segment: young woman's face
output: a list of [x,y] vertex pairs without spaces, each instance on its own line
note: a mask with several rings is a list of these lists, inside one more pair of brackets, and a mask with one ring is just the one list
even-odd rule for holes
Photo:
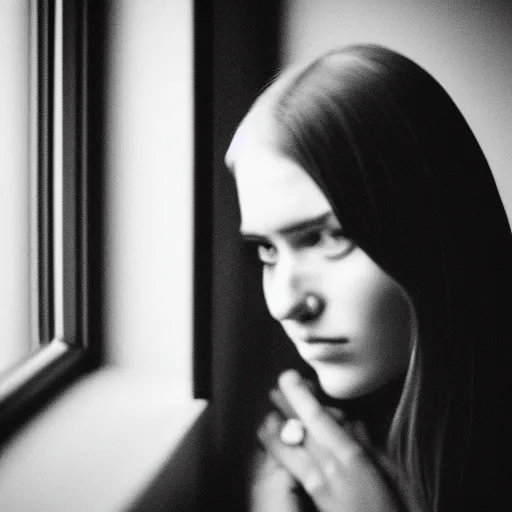
[[[270,314],[279,322],[305,361],[314,369],[325,392],[335,398],[352,398],[369,393],[405,373],[409,363],[414,327],[414,312],[405,291],[361,249],[346,237],[324,194],[305,170],[291,160],[263,146],[253,146],[237,153],[234,165],[242,222],[241,231],[244,238],[256,242],[258,253],[263,265],[263,285],[265,298]],[[313,296],[319,306],[314,312],[308,308],[308,296]]]

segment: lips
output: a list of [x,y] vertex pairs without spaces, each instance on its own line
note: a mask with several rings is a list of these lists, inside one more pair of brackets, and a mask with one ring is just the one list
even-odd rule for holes
[[344,344],[348,343],[349,339],[344,337],[338,338],[326,338],[314,337],[310,337],[305,339],[301,342],[308,344]]
[[353,357],[352,350],[349,349],[349,339],[344,337],[332,338],[308,337],[308,338],[296,341],[295,344],[298,351],[302,358],[307,361],[319,361],[339,363],[345,362]]

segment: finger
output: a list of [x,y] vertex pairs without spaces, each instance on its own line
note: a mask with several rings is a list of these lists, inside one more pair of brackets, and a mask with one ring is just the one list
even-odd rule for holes
[[[297,414],[286,398],[282,391],[278,388],[272,388],[269,393],[269,398],[272,403],[285,418],[296,418]],[[345,418],[344,412],[338,408],[326,406],[325,408],[334,419],[340,424]],[[312,383],[305,381],[308,388],[314,392],[314,388]]]
[[[329,468],[333,468],[336,463],[335,457],[323,446],[317,442],[314,436],[310,434],[306,436],[303,442],[303,447],[310,455],[315,462],[317,467],[321,469],[324,474],[329,473]],[[272,389],[269,393],[269,398],[283,416],[285,420],[291,418],[297,418],[297,414],[280,389]],[[279,439],[281,440],[280,432],[284,423],[282,423],[279,430]],[[336,411],[336,413],[341,413],[341,411]],[[325,471],[325,467],[327,467],[327,471]]]
[[296,484],[295,480],[288,470],[286,470],[278,460],[266,450],[258,449],[251,463],[250,474],[251,483],[252,487],[281,487],[287,490],[291,490]]
[[367,463],[364,449],[346,429],[339,425],[335,421],[304,384],[303,380],[295,370],[289,370],[280,375],[279,382],[279,387],[288,401],[304,424],[309,433],[322,445],[335,455],[338,460],[344,465],[350,465],[357,461]]
[[286,398],[280,389],[272,388],[269,393],[269,398],[272,403],[282,415],[286,418],[296,418],[297,416],[296,412],[286,399]]
[[285,512],[296,512],[299,508],[299,500],[295,488],[297,484],[291,474],[272,456],[260,449],[255,456],[251,469],[251,483],[249,491],[249,510],[256,512],[274,512],[277,510]]
[[[314,436],[310,434],[305,437],[303,444],[304,448],[311,456],[315,461],[316,465],[321,468],[322,472],[327,475],[336,463],[335,457],[327,448],[320,443],[318,443]],[[273,404],[284,417],[285,419],[292,418],[297,418],[297,414],[280,389],[273,388],[269,393],[269,398]],[[334,411],[338,418],[343,418],[344,414],[339,409]],[[309,385],[308,389],[312,389]]]
[[275,412],[270,412],[258,431],[258,438],[269,454],[276,458],[279,463],[290,472],[290,473],[304,488],[309,494],[313,496],[319,492],[325,485],[325,480],[324,476],[307,450],[299,446],[289,446],[284,444],[280,439],[280,433],[283,423],[279,415]]

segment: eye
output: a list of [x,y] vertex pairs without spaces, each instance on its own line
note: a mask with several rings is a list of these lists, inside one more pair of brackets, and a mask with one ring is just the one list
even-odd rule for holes
[[277,261],[277,250],[272,244],[268,243],[261,243],[261,242],[257,244],[257,255],[259,260],[265,265],[274,265]]
[[334,258],[343,256],[349,253],[354,248],[354,243],[352,239],[346,237],[342,229],[338,228],[326,228],[319,233],[318,245],[326,255],[327,257]]
[[300,240],[300,244],[305,247],[311,247],[318,246],[322,240],[322,235],[321,231],[317,230],[314,230],[310,232],[303,235]]
[[243,238],[245,250],[251,263],[260,266],[263,262],[263,265],[268,266],[274,265],[277,261],[278,256],[276,247],[265,238],[253,236],[244,236]]

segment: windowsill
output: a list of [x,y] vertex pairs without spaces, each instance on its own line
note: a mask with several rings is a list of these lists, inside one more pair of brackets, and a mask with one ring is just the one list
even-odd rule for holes
[[140,372],[106,367],[79,380],[30,422],[7,443],[0,454],[0,510],[49,511],[55,512],[72,510],[76,512],[96,510],[102,512],[126,510],[137,501],[177,450],[186,435],[199,420],[207,405],[206,401],[188,398],[178,390],[172,390],[167,376],[155,376]]

